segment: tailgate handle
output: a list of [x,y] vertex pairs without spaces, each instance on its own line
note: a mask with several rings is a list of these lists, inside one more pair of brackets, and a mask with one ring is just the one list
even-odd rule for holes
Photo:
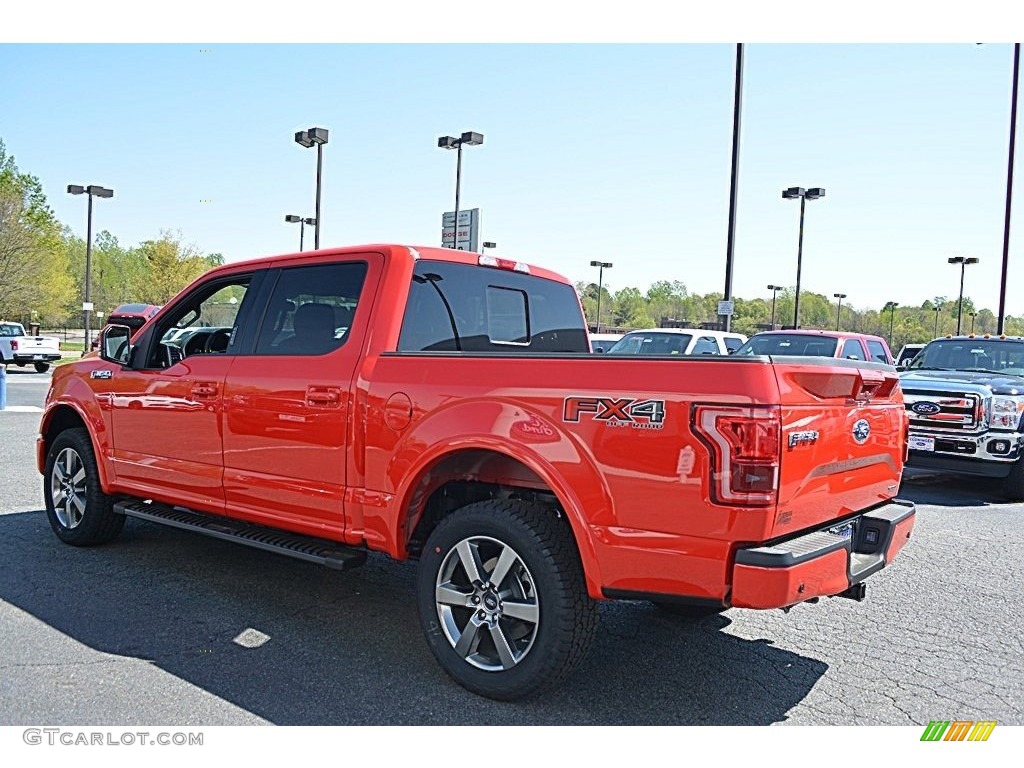
[[897,376],[889,376],[879,371],[864,369],[859,371],[856,390],[853,396],[855,400],[866,402],[875,397],[887,397],[893,390],[898,381]]

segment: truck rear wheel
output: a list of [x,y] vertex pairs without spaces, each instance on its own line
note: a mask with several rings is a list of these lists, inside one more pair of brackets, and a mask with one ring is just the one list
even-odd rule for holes
[[50,363],[35,363],[34,367],[37,373],[46,373],[50,367]]
[[586,653],[599,620],[596,606],[587,593],[581,562],[569,526],[548,509],[518,500],[475,502],[452,513],[437,526],[426,541],[420,561],[417,585],[418,607],[427,642],[441,666],[459,684],[480,695],[497,700],[513,700],[533,696],[562,682]]
[[114,512],[112,507],[113,499],[102,492],[92,444],[87,430],[83,428],[62,431],[52,443],[47,454],[44,476],[44,496],[48,520],[55,534],[66,543],[77,546],[89,546],[105,543],[116,538],[123,528],[125,517]]

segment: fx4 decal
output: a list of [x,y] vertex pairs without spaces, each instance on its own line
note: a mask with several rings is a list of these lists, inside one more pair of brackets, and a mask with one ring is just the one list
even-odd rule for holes
[[663,429],[665,416],[665,401],[648,399],[596,397],[574,397],[565,398],[563,406],[563,420],[567,422],[580,422],[583,416],[590,416],[595,421],[604,422],[607,426],[620,427],[631,427],[643,429]]

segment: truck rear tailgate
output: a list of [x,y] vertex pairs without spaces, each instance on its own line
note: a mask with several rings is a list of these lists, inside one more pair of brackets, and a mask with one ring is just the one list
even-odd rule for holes
[[774,363],[781,397],[782,447],[777,511],[771,531],[773,538],[804,530],[875,506],[894,497],[898,490],[906,446],[906,419],[898,375],[892,367],[880,364],[844,360],[774,357]]

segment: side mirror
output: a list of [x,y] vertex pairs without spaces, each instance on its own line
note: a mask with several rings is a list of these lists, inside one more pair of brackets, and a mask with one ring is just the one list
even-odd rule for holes
[[131,348],[130,342],[131,331],[129,327],[121,325],[109,325],[102,330],[100,337],[100,356],[103,360],[125,366],[128,362]]

